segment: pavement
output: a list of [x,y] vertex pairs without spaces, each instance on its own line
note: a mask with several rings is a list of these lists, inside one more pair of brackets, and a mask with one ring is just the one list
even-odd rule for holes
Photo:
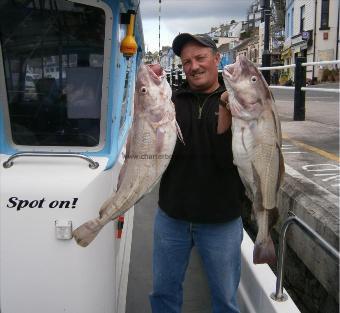
[[[283,192],[290,197],[299,197],[301,203],[305,201],[304,195],[310,195],[317,199],[315,203],[321,207],[324,203],[325,210],[333,209],[326,212],[334,222],[325,233],[334,244],[338,238],[339,188],[340,184],[339,149],[339,96],[313,92],[306,95],[306,121],[293,121],[293,102],[288,94],[292,91],[284,91],[289,97],[282,96],[282,91],[274,91],[282,126],[283,140],[282,150],[284,155],[288,184]],[[152,289],[152,252],[153,222],[158,200],[158,185],[154,190],[135,206],[134,221],[126,307],[126,313],[147,313],[151,312],[148,296]],[[200,258],[195,249],[193,249],[184,285],[184,296],[183,313],[206,313],[211,312],[211,307],[209,291],[205,274],[202,269]],[[315,86],[326,88],[339,88],[338,83]],[[306,210],[296,206],[297,211]],[[295,189],[295,185],[300,189],[298,193]],[[312,216],[317,219],[315,211]]]

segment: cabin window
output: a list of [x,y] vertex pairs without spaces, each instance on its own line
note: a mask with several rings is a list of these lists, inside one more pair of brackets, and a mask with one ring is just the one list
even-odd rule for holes
[[99,145],[102,95],[103,64],[105,28],[105,14],[103,9],[63,0],[56,0],[52,1],[42,0],[23,1],[19,0],[3,0],[0,5],[0,37],[5,75],[5,81],[12,139],[15,145],[42,146],[68,146],[93,147]]

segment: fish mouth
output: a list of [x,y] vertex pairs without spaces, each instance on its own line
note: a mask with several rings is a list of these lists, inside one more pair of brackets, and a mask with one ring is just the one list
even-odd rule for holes
[[233,76],[233,74],[235,70],[235,62],[234,64],[226,65],[223,70],[223,75],[227,78],[231,79]]
[[156,64],[147,64],[146,67],[151,77],[156,81],[161,81],[164,76],[165,78],[165,72],[163,68],[162,68],[160,64],[154,63]]
[[223,76],[229,81],[235,81],[238,79],[242,72],[242,69],[247,67],[247,61],[246,57],[242,55],[238,55],[236,58],[236,59],[235,63],[231,64],[225,66],[223,70]]

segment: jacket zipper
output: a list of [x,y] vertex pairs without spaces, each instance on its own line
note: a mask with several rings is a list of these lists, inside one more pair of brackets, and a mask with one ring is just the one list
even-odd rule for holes
[[215,91],[215,92],[211,94],[203,101],[202,105],[201,106],[198,102],[198,107],[199,111],[198,112],[198,119],[201,119],[202,117],[202,112],[205,105],[208,99],[215,94],[219,93],[221,91]]

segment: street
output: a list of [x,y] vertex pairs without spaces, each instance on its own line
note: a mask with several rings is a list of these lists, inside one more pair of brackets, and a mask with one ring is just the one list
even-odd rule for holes
[[[294,90],[280,90],[276,89],[272,90],[278,110],[281,121],[283,137],[283,145],[282,149],[286,165],[286,173],[289,168],[296,171],[306,179],[310,180],[316,184],[317,188],[322,188],[338,203],[340,181],[339,164],[339,94],[313,91],[312,92],[306,91],[306,121],[293,121],[294,103]],[[315,88],[337,88],[339,85],[335,83],[331,83],[315,86]]]

